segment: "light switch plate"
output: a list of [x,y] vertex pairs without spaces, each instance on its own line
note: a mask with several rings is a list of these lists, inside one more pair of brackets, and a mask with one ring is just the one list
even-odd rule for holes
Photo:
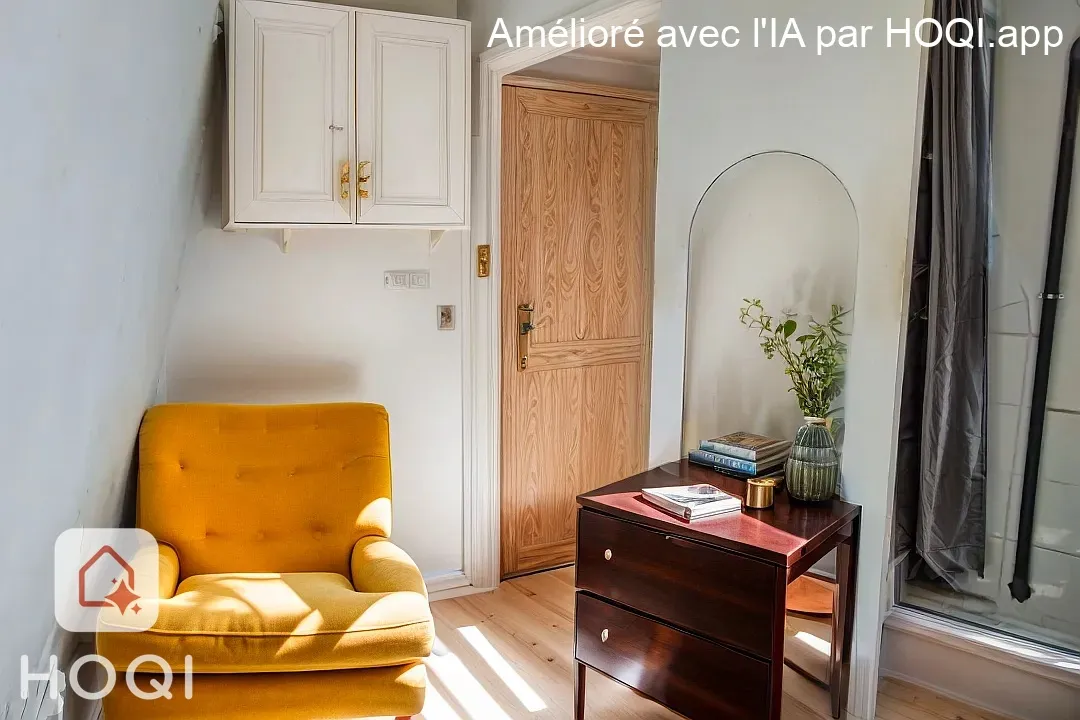
[[386,271],[384,274],[384,288],[394,290],[403,290],[408,288],[408,273],[400,271]]
[[430,288],[430,272],[427,270],[390,270],[384,272],[384,288],[392,290],[403,290],[412,289],[425,290]]

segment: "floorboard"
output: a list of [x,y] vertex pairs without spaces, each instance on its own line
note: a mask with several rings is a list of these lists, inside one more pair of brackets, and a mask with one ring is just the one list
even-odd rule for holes
[[[430,689],[422,720],[565,720],[572,717],[573,617],[574,581],[573,567],[509,580],[493,593],[466,596],[432,603],[437,633],[436,652],[429,661]],[[1009,720],[967,707],[927,690],[892,680],[883,680],[879,695],[878,720]],[[587,716],[592,720],[675,720],[679,717],[591,670],[587,677]],[[785,670],[784,720],[826,720],[830,717],[826,693],[789,669]]]

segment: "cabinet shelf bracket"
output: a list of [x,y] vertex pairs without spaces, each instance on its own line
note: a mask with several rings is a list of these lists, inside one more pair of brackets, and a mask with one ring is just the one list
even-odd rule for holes
[[429,247],[429,253],[434,251],[442,239],[445,232],[445,230],[430,230]]
[[283,229],[281,235],[281,243],[280,245],[282,253],[288,253],[293,230],[289,229]]

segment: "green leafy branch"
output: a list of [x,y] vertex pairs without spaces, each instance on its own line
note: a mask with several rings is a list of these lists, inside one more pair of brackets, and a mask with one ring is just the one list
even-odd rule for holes
[[849,312],[839,305],[832,305],[829,320],[822,324],[810,317],[806,332],[797,336],[798,322],[794,313],[785,313],[778,317],[768,314],[759,299],[744,299],[746,305],[740,309],[740,322],[748,328],[757,330],[765,356],[771,360],[778,355],[785,361],[785,372],[792,384],[788,392],[794,392],[804,415],[812,417],[827,417],[833,402],[843,389],[844,375],[844,359],[847,349],[842,324]]

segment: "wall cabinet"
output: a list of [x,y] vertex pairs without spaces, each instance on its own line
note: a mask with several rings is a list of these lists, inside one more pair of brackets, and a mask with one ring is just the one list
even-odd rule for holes
[[264,227],[285,228],[358,225],[452,229],[466,227],[469,190],[469,22],[319,4],[270,0],[229,0],[229,57],[225,219],[227,229]]

